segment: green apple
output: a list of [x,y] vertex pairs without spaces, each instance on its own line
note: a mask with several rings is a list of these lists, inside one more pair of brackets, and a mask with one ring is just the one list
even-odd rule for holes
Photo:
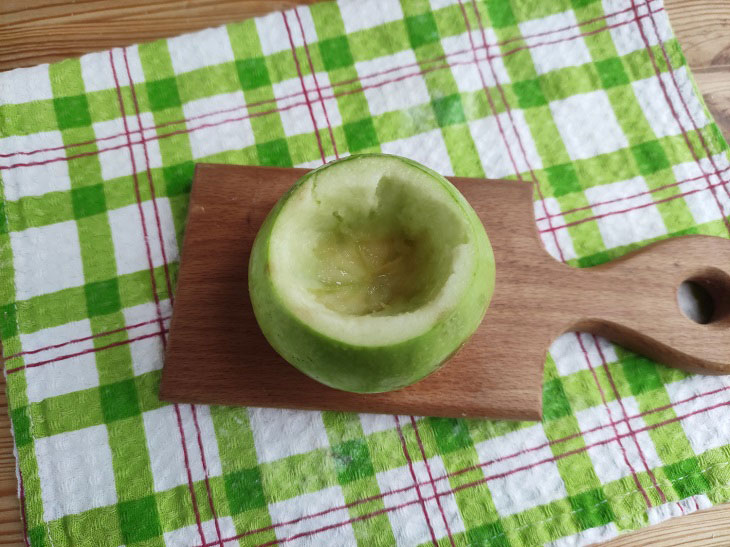
[[277,203],[258,232],[249,262],[249,291],[256,319],[267,340],[283,358],[305,374],[333,388],[360,393],[383,392],[405,387],[435,371],[467,341],[483,319],[494,288],[495,270],[492,249],[482,223],[460,192],[447,179],[414,161],[390,155],[371,154],[351,156],[325,165],[304,175]]

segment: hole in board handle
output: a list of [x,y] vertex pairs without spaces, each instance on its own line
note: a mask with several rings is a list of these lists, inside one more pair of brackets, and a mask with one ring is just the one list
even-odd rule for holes
[[686,280],[680,284],[677,290],[677,301],[680,309],[685,316],[696,323],[703,324],[708,324],[713,320],[716,314],[716,307],[714,299],[710,292],[698,282],[691,280]]

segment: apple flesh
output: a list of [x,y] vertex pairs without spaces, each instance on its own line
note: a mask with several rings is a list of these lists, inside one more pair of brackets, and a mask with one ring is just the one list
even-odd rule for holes
[[442,176],[411,160],[394,156],[376,154],[353,156],[335,161],[306,174],[278,201],[258,232],[249,262],[249,292],[257,322],[270,344],[286,361],[314,379],[336,389],[362,393],[384,392],[405,387],[435,371],[468,340],[483,319],[494,288],[495,268],[491,246],[480,219],[458,190]]

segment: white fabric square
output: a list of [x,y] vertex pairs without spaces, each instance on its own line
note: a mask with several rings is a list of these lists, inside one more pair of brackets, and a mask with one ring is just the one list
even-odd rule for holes
[[[162,166],[162,162],[159,144],[154,128],[155,124],[153,114],[148,112],[142,112],[139,116],[133,115],[102,122],[94,122],[93,127],[96,139],[103,139],[99,144],[100,151],[98,155],[103,179],[107,180],[142,172],[146,172],[148,168],[157,168]],[[140,119],[142,126],[140,130]],[[132,151],[130,155],[130,146]]]
[[[194,406],[203,447],[203,454],[198,441],[198,429],[193,418],[192,405],[171,405],[143,413],[143,420],[155,491],[164,491],[188,482],[188,470],[186,466],[183,444],[187,452],[189,469],[193,481],[204,480],[205,474],[201,456],[204,456],[209,478],[218,476],[222,473],[216,437],[208,406]],[[180,413],[181,427],[177,417],[176,406]]]
[[619,125],[612,107],[604,90],[574,95],[564,99],[550,102],[550,107],[554,120],[562,137],[570,157],[574,160],[591,158],[598,155],[615,151],[628,146],[628,142]]
[[[350,522],[352,518],[347,510],[341,488],[337,485],[316,492],[303,495],[268,505],[269,512],[273,523],[289,523],[276,526],[275,531],[277,539],[281,542],[291,547],[334,546],[356,546],[357,542]],[[331,510],[336,507],[341,507],[341,509]]]
[[255,141],[243,95],[241,91],[225,94],[200,99],[186,103],[183,107],[193,158],[197,159],[230,150],[239,150],[253,145]]
[[[187,478],[184,455],[175,406],[170,405],[147,412],[142,415],[154,484],[156,492],[164,491],[187,482]],[[186,437],[185,447],[189,444]]]
[[[665,12],[656,12],[662,8],[661,1],[641,2],[634,0],[603,0],[604,12],[608,14],[617,14],[606,17],[606,24],[609,29],[618,54],[622,56],[635,51],[646,49],[647,43],[651,46],[657,45],[657,29],[662,42],[666,42],[672,35],[667,16]],[[642,30],[640,30],[637,22],[637,13]],[[648,15],[651,8],[651,20]]]
[[693,217],[694,221],[698,224],[719,220],[730,214],[730,171],[730,163],[725,154],[719,154],[712,157],[712,162],[707,158],[701,158],[699,164],[693,161],[673,166],[675,177],[679,183],[678,188]]
[[[657,137],[662,137],[674,135],[704,127],[709,123],[709,119],[706,115],[698,97],[695,93],[685,67],[675,71],[673,80],[671,74],[666,73],[646,79],[632,82],[632,87],[644,114]],[[671,106],[667,105],[667,100],[664,94],[666,90]],[[675,119],[674,112],[679,120],[679,125]]]
[[582,333],[568,332],[556,339],[551,346],[549,351],[555,363],[559,374],[565,376],[584,370],[589,370],[589,363],[594,368],[603,365],[604,358],[607,363],[612,363],[618,360],[615,349],[611,343],[603,338]]
[[[149,251],[153,267],[162,266],[164,262],[160,244],[160,236],[157,226],[157,216],[159,217],[166,259],[168,264],[178,260],[178,252],[171,209],[168,198],[156,198],[157,215],[152,200],[145,201],[141,203],[142,215],[140,215],[140,207],[137,203],[120,208],[108,211],[108,215],[111,231],[117,267],[117,274],[122,275],[150,268],[147,251],[149,246]],[[142,225],[143,217],[147,235],[146,241]]]
[[114,504],[118,501],[107,430],[105,425],[97,425],[88,428],[35,439],[35,450],[43,504],[44,518],[49,521],[95,508]]
[[615,522],[612,522],[606,525],[588,529],[573,535],[567,536],[546,544],[545,547],[574,547],[580,545],[592,545],[607,541],[619,535]]
[[167,39],[167,43],[173,68],[176,74],[187,72],[206,67],[234,61],[234,56],[226,27],[210,28],[194,33]]
[[485,464],[482,468],[496,508],[502,517],[517,513],[567,497],[568,494],[541,424],[537,425],[484,441],[475,445],[479,461]]
[[165,299],[160,301],[160,318],[158,315],[156,303],[150,302],[131,307],[124,308],[123,313],[125,319],[126,331],[132,338],[152,332],[159,332],[159,320],[162,319],[163,325],[168,326],[171,316],[172,308],[169,300]]
[[[362,428],[365,435],[369,435],[373,433],[396,429],[396,423],[394,415],[386,414],[360,414],[360,419]],[[410,416],[404,415],[397,415],[401,423],[410,423]]]
[[259,463],[269,462],[293,455],[307,452],[328,446],[328,438],[320,412],[265,408],[249,408],[248,413]]
[[[256,18],[254,20],[264,56],[281,51],[292,51],[292,41],[295,47],[303,47],[302,33],[294,9],[284,12],[275,12],[265,16]],[[304,30],[304,35],[309,48],[318,40],[311,13],[308,8],[296,8]],[[284,21],[285,16],[289,29],[287,32],[287,26]]]
[[396,423],[393,415],[385,414],[360,414],[359,416],[364,435],[369,435],[373,433],[390,430],[396,428]]
[[[639,407],[634,397],[625,397],[621,399],[623,406],[616,400],[578,412],[576,418],[578,422],[597,476],[603,484],[646,471],[646,465],[650,469],[662,466],[663,462],[657,454],[648,431],[636,432],[646,427],[644,420],[639,415]],[[630,419],[625,420],[624,409]]]
[[384,153],[397,155],[410,158],[423,164],[441,174],[445,176],[449,176],[454,174],[452,166],[444,140],[443,135],[440,129],[437,129],[427,132],[414,135],[414,136],[383,143],[381,145],[381,151]]
[[[469,128],[487,178],[499,178],[541,168],[542,163],[522,110],[512,110],[511,115],[505,112],[496,116],[489,116],[469,123]],[[515,174],[515,163],[517,170]]]
[[[151,302],[123,309],[127,334],[130,340],[135,340],[129,344],[132,359],[132,364],[135,375],[139,375],[162,368],[164,348],[162,342],[162,336],[156,334],[161,331],[160,322],[157,315],[157,305]],[[162,317],[162,328],[167,329],[170,322],[171,308],[169,299],[160,301],[160,310]]]
[[[99,385],[91,328],[88,320],[82,320],[26,334],[20,334],[21,343],[24,350],[35,352],[24,357],[28,401],[32,403],[41,401],[47,398],[95,387]],[[51,348],[57,345],[61,347]]]
[[14,154],[9,157],[0,157],[0,166],[7,167],[1,171],[5,198],[9,201],[16,201],[22,197],[42,195],[49,192],[69,190],[71,186],[66,155],[72,156],[76,153],[73,147],[65,149],[61,133],[57,130],[26,135],[0,138],[0,154]]
[[355,67],[363,86],[363,92],[367,100],[371,114],[378,115],[388,112],[405,109],[430,102],[430,97],[423,76],[420,75],[415,56],[412,50],[408,50],[391,55],[380,57],[373,60],[356,62]]
[[666,227],[648,189],[643,177],[636,177],[629,180],[588,188],[584,192],[594,212],[600,233],[607,248],[612,248],[653,238],[667,233]]
[[[195,524],[172,531],[164,533],[163,538],[167,547],[174,547],[205,545],[209,545],[217,547],[238,547],[240,544],[238,539],[233,539],[219,543],[219,540],[223,540],[237,536],[235,525],[231,517],[219,517],[217,520],[217,529],[215,520],[202,521],[201,526],[204,538],[201,538],[200,532],[197,524]],[[207,500],[203,502],[208,507]],[[220,530],[220,538],[217,531]]]
[[[145,81],[144,72],[138,50],[137,44],[123,48],[115,48],[111,50],[113,55],[114,65],[118,82],[121,87],[128,86],[131,82],[138,84]],[[125,58],[125,51],[126,53],[126,61]]]
[[11,104],[18,104],[35,101],[52,99],[53,95],[49,75],[49,64],[43,64],[34,67],[17,69],[2,73],[0,73],[0,105]]
[[537,220],[537,225],[543,244],[550,255],[557,260],[568,260],[577,257],[574,249],[572,239],[567,229],[559,227],[566,225],[565,220],[561,213],[560,204],[556,198],[546,198],[545,199],[534,202],[535,215]]
[[[484,45],[484,37],[480,30],[471,30],[471,39],[468,33],[442,38],[441,43],[458,88],[460,92],[472,92],[482,90],[484,86],[491,87],[495,86],[497,82],[501,84],[508,84],[510,79],[503,62],[499,46],[495,45],[498,41],[493,28],[485,28],[484,32],[487,42],[487,46]],[[491,58],[487,60],[487,53]]]
[[403,19],[404,15],[399,0],[372,0],[368,2],[357,1],[343,2],[339,4],[339,8],[346,32],[348,34],[361,30],[374,27],[389,22]]
[[591,62],[590,54],[581,35],[581,31],[573,10],[551,15],[543,18],[526,21],[519,24],[521,32],[528,47],[538,74],[542,74],[567,67],[576,66]]
[[67,221],[46,226],[30,228],[20,232],[10,232],[9,236],[14,259],[16,297],[18,301],[72,287],[84,285],[84,279],[77,228],[75,221]]
[[[132,360],[133,371],[136,376],[149,372],[161,369],[163,364],[164,347],[162,343],[162,336],[168,337],[166,333],[161,336],[156,334],[160,331],[159,324],[156,322],[139,329],[135,329],[133,342],[129,344]],[[169,320],[165,326],[169,327]]]
[[713,504],[705,494],[690,496],[682,500],[675,502],[671,501],[658,506],[647,508],[648,524],[652,525],[660,523],[671,518],[678,517],[703,509],[711,508]]
[[108,52],[96,52],[85,55],[80,58],[81,71],[86,92],[91,92],[117,88],[117,83],[121,87],[130,85],[129,75],[131,75],[133,83],[138,84],[145,81],[144,74],[138,52],[138,46],[134,45],[126,48],[116,48],[112,50],[113,64]]
[[457,534],[465,530],[453,493],[438,495],[438,503],[435,495],[452,491],[442,460],[438,456],[429,460],[429,469],[423,461],[415,461],[411,463],[418,487],[417,488],[409,465],[379,473],[376,476],[386,509],[392,509],[387,512],[397,545],[417,545],[432,541],[426,515],[437,539],[445,537],[450,533]]
[[418,74],[420,69],[413,50],[405,50],[394,54],[380,57],[374,59],[356,62],[355,67],[359,78],[364,86],[375,85],[381,82],[390,82],[392,79],[399,78],[409,77],[414,74]]
[[693,451],[698,455],[708,450],[730,444],[730,407],[728,403],[730,392],[730,379],[726,376],[705,376],[697,375],[666,385],[667,392]]
[[[207,472],[209,477],[221,476],[222,471],[216,435],[209,405],[180,405],[180,409],[189,453],[197,448],[197,454],[190,455],[190,461],[193,480],[201,480],[205,476],[202,459],[204,459]],[[191,429],[191,420],[187,417],[194,413]],[[198,438],[198,434],[202,443],[202,454]],[[197,427],[195,422],[197,419]]]
[[[86,92],[93,92],[102,90],[115,88],[114,74],[108,52],[95,52],[89,54],[83,55],[80,59],[81,72]],[[123,63],[122,57],[122,65],[117,66],[116,59],[114,68],[117,72],[117,78],[120,72],[126,74],[126,68]]]
[[[318,130],[323,131],[330,127],[342,126],[342,121],[336,99],[333,94],[327,72],[318,72],[316,76],[316,84],[314,76],[310,73],[300,78],[295,78],[273,84],[274,94],[277,99],[277,105],[286,137],[290,136],[313,132],[312,113]],[[305,96],[302,86],[302,81],[307,92]],[[311,105],[312,114],[309,109]]]
[[432,12],[452,5],[458,4],[460,0],[430,0],[430,5]]

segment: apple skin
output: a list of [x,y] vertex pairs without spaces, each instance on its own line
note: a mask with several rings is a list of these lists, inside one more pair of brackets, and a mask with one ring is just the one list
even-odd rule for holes
[[[452,309],[423,334],[395,344],[380,346],[358,346],[344,343],[312,329],[289,310],[273,283],[269,270],[269,249],[273,227],[286,201],[313,173],[332,164],[327,164],[305,175],[280,199],[266,218],[255,239],[249,262],[249,293],[257,321],[268,342],[285,360],[310,377],[332,388],[357,393],[375,393],[399,389],[414,383],[435,371],[467,341],[482,321],[494,289],[495,267],[492,249],[481,221],[462,195],[442,176],[414,161],[404,158],[397,158],[433,176],[435,182],[444,186],[452,197],[462,205],[472,231],[476,257],[470,283]],[[383,156],[379,154],[349,156],[338,162],[346,162],[367,156]]]

